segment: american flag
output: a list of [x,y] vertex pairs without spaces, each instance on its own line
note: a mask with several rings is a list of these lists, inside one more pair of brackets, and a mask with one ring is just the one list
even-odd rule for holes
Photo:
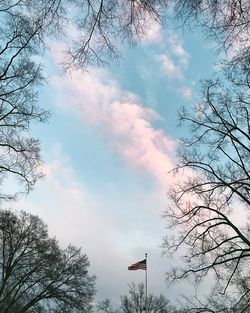
[[133,264],[128,267],[128,270],[139,270],[139,269],[143,270],[147,270],[147,264],[146,259],[143,260]]

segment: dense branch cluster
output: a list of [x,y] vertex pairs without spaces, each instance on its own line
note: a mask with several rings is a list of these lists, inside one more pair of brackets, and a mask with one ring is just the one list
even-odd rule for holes
[[200,103],[195,105],[192,111],[186,108],[181,109],[179,118],[181,124],[189,125],[190,131],[188,137],[181,140],[179,151],[179,158],[180,162],[174,172],[179,174],[179,181],[169,192],[169,201],[165,216],[175,235],[166,237],[164,244],[165,252],[171,254],[182,248],[184,252],[183,267],[177,266],[168,274],[168,278],[172,281],[194,277],[197,283],[205,278],[216,283],[212,292],[203,302],[197,297],[193,299],[188,298],[185,310],[189,312],[247,312],[250,307],[250,282],[249,277],[250,241],[249,212],[250,206],[250,123],[249,116],[250,102],[249,93],[250,17],[249,13],[250,3],[244,0],[225,0],[219,1],[207,0],[191,1],[174,0],[176,14],[184,23],[196,22],[205,32],[209,36],[215,40],[224,55],[223,71],[219,75],[220,79],[206,80],[203,84]]
[[[250,146],[249,95],[246,85],[223,87],[219,81],[208,81],[204,83],[203,102],[195,107],[194,114],[184,110],[180,113],[180,121],[189,123],[192,135],[188,138],[183,138],[179,154],[181,162],[175,171],[180,171],[187,168],[192,170],[189,176],[171,190],[169,197],[171,201],[165,214],[171,226],[178,230],[178,237],[172,240],[165,239],[165,250],[172,254],[183,245],[187,250],[184,260],[185,268],[174,268],[168,277],[172,280],[184,278],[194,274],[197,281],[213,272],[221,293],[225,294],[232,285],[239,285],[241,280],[245,282],[245,289],[240,304],[248,299],[250,294],[249,275],[250,244],[249,227],[248,223],[238,224],[234,214],[245,214],[250,208],[249,194],[250,188]],[[246,306],[250,306],[249,300]]]
[[245,70],[250,71],[249,65],[250,45],[250,30],[249,26],[250,20],[250,4],[248,0],[219,0],[221,1],[213,0],[175,0],[173,2],[175,7],[174,11],[176,16],[182,23],[187,24],[191,23],[200,26],[203,31],[213,42],[215,41],[220,51],[226,52],[227,72],[229,69],[234,70],[239,66],[242,67],[243,63],[244,63]]
[[88,269],[89,263],[86,255],[81,254],[81,250],[71,245],[65,249],[60,248],[57,241],[48,237],[47,227],[38,217],[25,213],[18,214],[8,211],[0,211],[0,309],[1,313],[48,312],[82,312],[89,312],[94,292],[94,277],[88,275]]
[[74,24],[78,32],[77,39],[73,41],[72,45],[68,50],[68,55],[66,59],[66,67],[73,67],[84,68],[95,65],[102,65],[107,64],[110,59],[117,59],[120,54],[120,46],[126,41],[132,43],[141,39],[145,34],[149,25],[153,22],[163,22],[166,12],[168,0],[116,0],[118,1],[110,0],[87,1],[76,0],[74,2],[76,6],[76,18]]
[[129,294],[121,296],[121,301],[119,309],[114,309],[110,300],[106,299],[98,303],[97,310],[104,313],[141,313],[145,312],[152,313],[170,313],[176,311],[175,307],[171,306],[168,299],[167,299],[162,295],[156,296],[149,294],[146,299],[145,288],[142,283],[137,286],[133,283],[129,286]]
[[[35,121],[42,122],[47,119],[48,113],[37,105],[37,89],[41,84],[43,79],[40,65],[35,62],[34,56],[43,50],[45,44],[44,39],[53,29],[59,29],[61,21],[59,5],[61,1],[40,1],[22,0],[18,1],[6,0],[0,2],[0,114],[0,180],[2,184],[5,177],[15,177],[19,178],[19,182],[24,183],[26,193],[30,190],[34,184],[41,175],[38,168],[40,164],[39,143],[28,135],[31,122]],[[7,194],[3,191],[0,195],[1,198],[14,198],[15,194]]]

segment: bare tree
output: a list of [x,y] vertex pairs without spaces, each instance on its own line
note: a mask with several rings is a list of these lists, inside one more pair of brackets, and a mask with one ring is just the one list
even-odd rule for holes
[[110,299],[107,299],[100,301],[97,305],[96,307],[98,312],[99,311],[106,313],[119,313],[119,310],[118,309],[114,309],[112,303]]
[[236,281],[230,293],[221,294],[220,286],[215,286],[209,295],[202,299],[196,295],[192,297],[184,297],[184,301],[182,304],[181,309],[183,313],[200,313],[204,312],[209,313],[223,312],[228,313],[238,313],[249,312],[250,305],[250,301],[249,296],[245,296],[249,289],[249,279],[243,279],[240,272],[238,272]]
[[175,16],[183,24],[187,24],[192,27],[199,26],[208,37],[217,43],[218,50],[228,52],[227,58],[223,61],[226,62],[226,71],[231,70],[233,72],[240,69],[246,71],[247,71],[248,76],[250,71],[249,65],[250,45],[250,3],[246,0],[223,0],[219,1],[215,0],[175,0],[174,2],[173,0]]
[[[205,277],[214,277],[222,294],[229,292],[231,287],[237,282],[239,272],[244,282],[249,279],[250,239],[249,215],[250,203],[249,197],[250,187],[250,131],[249,108],[250,101],[248,89],[245,85],[239,86],[229,82],[227,87],[222,87],[219,81],[205,81],[203,88],[203,101],[194,108],[194,114],[184,110],[180,113],[180,121],[188,123],[191,129],[190,138],[184,138],[181,143],[179,151],[180,163],[174,171],[181,174],[183,170],[189,169],[189,175],[173,187],[169,194],[170,201],[165,213],[165,217],[178,234],[171,239],[166,237],[164,245],[166,253],[174,253],[182,246],[185,252],[184,267],[173,268],[169,275],[170,280],[182,279],[193,276],[199,281]],[[241,300],[249,298],[250,289],[246,288]],[[236,216],[244,214],[240,224],[237,220]]]
[[69,47],[67,60],[65,64],[67,68],[75,67],[85,69],[90,66],[107,64],[110,59],[117,59],[120,54],[120,46],[126,42],[133,43],[141,39],[145,34],[147,29],[151,23],[157,21],[163,24],[166,14],[166,10],[168,6],[168,0],[120,0],[116,1],[112,0],[93,0],[87,1],[79,0],[75,0],[76,10],[75,22],[73,22],[78,31],[77,39],[73,41],[71,47]]
[[120,312],[127,313],[141,313],[145,312],[152,313],[166,313],[175,312],[176,310],[162,294],[158,297],[151,294],[148,295],[146,301],[145,290],[144,286],[142,283],[137,286],[133,283],[129,287],[129,296],[125,295],[121,296],[121,301],[120,308],[116,310],[113,309],[111,301],[108,299],[104,299],[106,300],[100,302],[97,306],[98,311],[106,313],[116,313]]
[[42,53],[45,47],[45,38],[52,33],[59,33],[63,19],[63,8],[60,0],[47,0],[43,1],[23,0],[1,0],[0,3],[0,178],[1,188],[0,199],[6,199],[15,198],[16,193],[6,194],[5,190],[4,179],[18,178],[18,181],[24,184],[23,191],[28,192],[37,180],[42,175],[39,170],[39,166],[41,162],[40,157],[38,140],[31,138],[28,133],[31,123],[35,121],[40,122],[47,121],[48,113],[37,105],[38,88],[43,81],[41,66],[35,60],[35,56]]
[[220,1],[212,0],[175,0],[174,2],[173,0],[175,16],[185,23],[188,23],[194,21],[200,26],[204,27],[204,31],[209,31],[212,36],[221,41],[221,42],[226,50],[233,44],[237,43],[239,39],[244,40],[240,43],[249,45],[249,31],[250,15],[249,10],[250,6],[249,1],[241,0],[224,0]]
[[81,253],[80,249],[73,246],[69,246],[65,249],[61,249],[56,240],[48,237],[47,226],[36,216],[24,212],[17,214],[7,211],[0,211],[0,309],[1,313],[47,312],[89,312],[94,294],[94,284],[95,278],[88,274],[89,261],[86,255]]
[[[68,46],[67,60],[64,64],[68,69],[75,65],[77,68],[86,69],[92,65],[106,64],[110,58],[118,58],[120,51],[120,46],[125,42],[133,43],[141,39],[145,34],[151,23],[156,21],[163,23],[166,18],[166,14],[169,0],[120,0],[116,1],[112,0],[48,0],[44,1],[40,0],[0,0],[0,12],[3,23],[1,28],[3,35],[0,39],[2,42],[3,52],[10,52],[14,47],[16,42],[19,42],[18,47],[25,46],[20,50],[28,51],[32,50],[37,52],[40,47],[46,43],[46,38],[51,36],[66,35]],[[63,31],[66,25],[71,26],[76,30],[76,38]],[[6,28],[6,21],[13,26],[19,28]],[[12,61],[18,60],[16,55]],[[19,53],[19,49],[14,51]]]

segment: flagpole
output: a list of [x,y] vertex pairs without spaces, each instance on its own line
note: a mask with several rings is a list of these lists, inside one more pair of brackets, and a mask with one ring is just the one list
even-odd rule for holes
[[148,268],[147,263],[147,253],[145,253],[146,264],[145,279],[145,305],[146,313],[148,312],[147,303],[147,266]]

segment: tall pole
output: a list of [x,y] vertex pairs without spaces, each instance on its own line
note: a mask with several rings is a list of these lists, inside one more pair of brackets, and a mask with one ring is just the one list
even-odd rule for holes
[[146,264],[145,279],[145,305],[146,313],[148,313],[148,309],[147,305],[148,307],[147,298],[147,267],[148,269],[147,260],[147,253],[145,253]]

